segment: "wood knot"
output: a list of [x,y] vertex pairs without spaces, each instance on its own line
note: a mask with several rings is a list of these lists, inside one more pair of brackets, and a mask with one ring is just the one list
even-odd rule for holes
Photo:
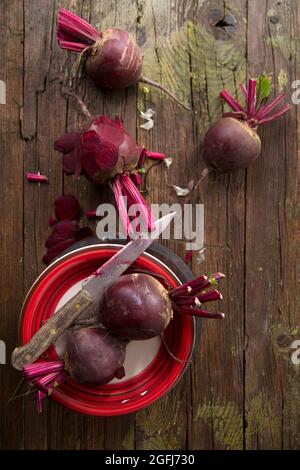
[[225,14],[218,9],[214,9],[210,11],[209,19],[209,23],[212,29],[215,39],[220,40],[229,40],[233,38],[235,34],[237,27],[237,21],[235,17],[231,14]]
[[292,339],[290,335],[282,333],[283,334],[279,334],[276,339],[277,345],[281,348],[286,348],[290,346]]

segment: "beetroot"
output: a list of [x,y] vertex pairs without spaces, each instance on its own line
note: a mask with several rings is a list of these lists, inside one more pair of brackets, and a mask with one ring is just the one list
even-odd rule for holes
[[114,337],[105,330],[98,328],[83,328],[76,330],[70,330],[67,334],[65,360],[65,368],[69,373],[73,380],[80,384],[91,386],[103,385],[109,382],[115,377],[121,379],[125,374],[124,368],[125,352],[126,343]]
[[123,89],[138,82],[142,82],[156,87],[163,91],[178,103],[188,109],[190,108],[180,101],[176,96],[163,86],[142,75],[142,56],[141,51],[133,38],[128,32],[118,28],[110,28],[101,32],[97,32],[91,25],[81,18],[74,14],[64,9],[60,9],[58,19],[57,37],[61,48],[75,52],[82,53],[85,59],[85,66],[86,72],[100,88]]
[[78,200],[73,195],[63,195],[55,200],[55,213],[57,220],[53,218],[49,218],[49,224],[52,228],[52,232],[45,244],[47,251],[43,258],[43,263],[48,264],[61,254],[65,250],[76,242],[94,235],[89,227],[80,228],[78,222],[80,214],[80,208]]
[[234,111],[224,113],[222,118],[212,125],[205,135],[203,143],[203,157],[207,166],[203,171],[200,179],[194,187],[194,191],[200,183],[212,169],[218,172],[229,172],[234,170],[245,169],[259,156],[261,149],[261,142],[257,132],[258,127],[274,120],[278,118],[289,110],[291,106],[286,104],[274,111],[287,95],[283,92],[269,104],[264,104],[271,91],[271,86],[269,78],[265,76],[261,76],[258,80],[250,79],[248,83],[248,88],[242,85],[241,87],[246,99],[246,106],[245,108],[238,102],[225,90],[219,94]]
[[65,134],[54,143],[54,148],[63,153],[63,168],[65,173],[78,175],[82,172],[97,185],[101,185],[108,181],[112,181],[112,187],[120,214],[122,223],[126,233],[130,223],[124,198],[127,197],[127,206],[138,204],[141,210],[141,217],[145,227],[152,231],[154,225],[150,209],[135,185],[140,183],[139,174],[147,156],[160,160],[165,157],[164,154],[150,152],[143,148],[139,148],[131,135],[125,131],[119,118],[112,120],[106,116],[92,117],[83,103],[77,96],[71,93],[78,101],[87,119],[86,124],[77,132],[72,132]]
[[214,284],[224,275],[217,273],[209,277],[201,276],[181,286],[170,291],[166,290],[158,280],[148,274],[140,273],[123,275],[112,284],[108,288],[104,294],[100,307],[100,320],[107,329],[114,335],[131,340],[141,340],[161,335],[173,317],[173,313],[183,313],[212,318],[223,318],[225,314],[217,312],[207,312],[201,308],[201,303],[222,299],[221,294],[216,290],[202,292]]

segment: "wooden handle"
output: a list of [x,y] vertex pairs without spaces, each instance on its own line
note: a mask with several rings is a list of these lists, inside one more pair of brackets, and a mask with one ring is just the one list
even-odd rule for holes
[[88,292],[82,289],[50,318],[46,321],[28,343],[24,346],[16,348],[13,352],[11,360],[14,368],[21,370],[24,365],[32,363],[46,351],[50,345],[54,343],[57,339],[74,321],[87,307],[93,303],[94,299]]

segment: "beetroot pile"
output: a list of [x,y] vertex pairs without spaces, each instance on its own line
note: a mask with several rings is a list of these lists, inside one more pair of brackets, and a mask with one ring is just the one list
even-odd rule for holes
[[180,314],[186,314],[214,319],[224,319],[224,314],[220,312],[210,312],[202,308],[202,304],[212,301],[221,300],[222,296],[215,286],[224,275],[220,273],[216,273],[209,277],[203,275],[176,288],[167,290],[160,281],[148,274],[140,273],[123,275],[107,288],[99,306],[98,322],[97,326],[69,329],[66,334],[66,349],[63,359],[58,361],[36,363],[24,366],[23,371],[25,378],[36,391],[38,410],[41,411],[42,400],[67,378],[71,378],[76,382],[87,387],[104,385],[114,379],[122,379],[125,374],[124,365],[127,343],[132,340],[143,340],[159,336],[163,339],[163,334],[175,315]]

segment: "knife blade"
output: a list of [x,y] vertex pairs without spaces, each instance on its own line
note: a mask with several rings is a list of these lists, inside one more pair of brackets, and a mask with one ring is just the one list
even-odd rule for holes
[[46,351],[76,319],[95,303],[98,303],[107,287],[115,280],[142,254],[165,229],[170,223],[175,215],[175,211],[157,220],[153,231],[149,233],[145,232],[138,238],[131,241],[121,249],[111,258],[94,272],[83,284],[81,290],[76,294],[65,304],[48,319],[26,345],[17,348],[13,351],[11,360],[14,368],[21,370],[24,365],[32,363]]

